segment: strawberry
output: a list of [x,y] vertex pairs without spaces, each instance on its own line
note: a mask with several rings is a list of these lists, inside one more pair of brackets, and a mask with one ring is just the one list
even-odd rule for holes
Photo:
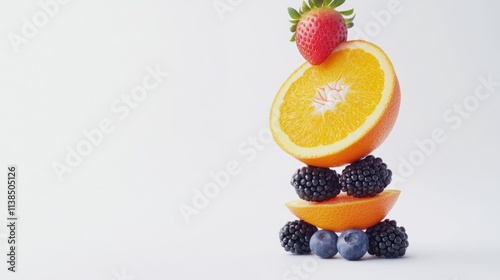
[[301,7],[298,11],[293,8],[287,8],[291,18],[292,27],[290,29],[293,34],[291,41],[295,41],[301,55],[312,65],[318,65],[324,62],[338,44],[347,40],[347,29],[353,26],[354,15],[350,18],[343,17],[353,15],[353,9],[338,12],[340,11],[334,10],[345,2],[344,0],[308,0],[309,3],[303,2]]

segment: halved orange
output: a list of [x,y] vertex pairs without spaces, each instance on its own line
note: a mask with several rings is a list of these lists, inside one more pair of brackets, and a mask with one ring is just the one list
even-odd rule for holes
[[338,196],[327,201],[319,202],[310,202],[300,199],[289,202],[285,204],[288,208],[296,217],[322,229],[334,231],[343,231],[350,228],[365,229],[376,224],[385,218],[396,202],[400,194],[400,190],[385,190],[373,197],[357,198],[349,196],[345,193],[338,194]]
[[332,167],[351,163],[369,154],[385,140],[392,128],[398,115],[400,103],[400,87],[393,66],[385,53],[378,46],[365,41],[358,40],[340,43],[325,62],[315,67],[306,62],[294,72],[281,87],[273,103],[270,118],[270,126],[274,139],[281,148],[296,158],[309,165],[324,167]]

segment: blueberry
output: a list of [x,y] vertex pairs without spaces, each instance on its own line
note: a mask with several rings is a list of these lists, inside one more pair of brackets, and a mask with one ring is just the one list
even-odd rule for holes
[[331,231],[325,230],[320,230],[313,234],[310,240],[310,246],[312,253],[322,258],[331,258],[336,255],[338,251],[337,248],[337,243],[338,237],[336,233]]
[[358,229],[348,229],[340,234],[338,239],[337,246],[338,251],[342,257],[348,260],[359,260],[365,255],[368,250],[369,241],[368,240],[368,236],[362,231]]

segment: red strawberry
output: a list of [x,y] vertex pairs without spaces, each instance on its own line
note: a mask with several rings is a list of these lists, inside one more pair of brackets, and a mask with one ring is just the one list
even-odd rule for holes
[[298,11],[292,8],[288,8],[288,12],[292,18],[291,23],[293,24],[290,30],[295,33],[290,41],[296,41],[299,51],[308,62],[313,65],[318,65],[324,62],[338,44],[347,40],[347,29],[353,26],[353,17],[346,19],[343,16],[348,16],[353,14],[353,9],[345,11],[337,11],[334,9],[343,4],[346,0],[309,0],[309,5],[305,2],[302,3],[302,7]]

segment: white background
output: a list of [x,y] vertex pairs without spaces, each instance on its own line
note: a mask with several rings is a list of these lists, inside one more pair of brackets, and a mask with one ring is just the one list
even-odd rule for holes
[[[391,58],[403,89],[400,115],[391,135],[374,154],[383,158],[401,180],[389,187],[403,190],[400,199],[389,216],[406,227],[411,245],[405,258],[394,260],[377,259],[367,256],[360,262],[349,262],[338,257],[325,261],[312,256],[291,256],[279,246],[278,231],[287,221],[295,219],[282,204],[297,197],[289,183],[290,175],[303,165],[279,149],[268,137],[268,113],[275,94],[289,74],[304,61],[290,40],[287,6],[299,7],[300,0],[274,1],[220,0],[233,8],[219,14],[212,0],[176,1],[73,1],[59,5],[59,11],[16,51],[9,38],[14,33],[22,37],[23,16],[30,20],[43,10],[37,1],[0,1],[0,164],[4,178],[8,163],[19,167],[18,234],[18,273],[7,272],[7,263],[0,264],[0,279],[139,279],[358,279],[498,279],[500,255],[498,207],[499,129],[500,86],[494,86],[489,97],[474,104],[474,93],[482,78],[500,82],[499,3],[492,1],[420,1],[400,0],[397,12],[377,20],[391,1],[350,0],[343,6],[356,9],[355,28],[350,31],[350,40],[360,36],[381,46]],[[68,147],[74,149],[85,139],[81,130],[95,130],[103,119],[111,119],[114,128],[71,173],[65,173],[61,183],[52,167],[55,161],[64,165]],[[239,174],[230,176],[228,185],[187,223],[178,207],[192,204],[196,193],[215,180],[209,174],[224,171],[227,164],[237,164]],[[125,118],[110,107],[139,86],[151,67],[170,74]],[[434,129],[442,129],[447,138],[422,159],[416,142],[430,137]],[[0,197],[0,220],[6,220],[6,184],[4,179]],[[472,109],[465,118],[451,110],[466,99]],[[0,227],[0,254],[7,254],[7,227]],[[402,166],[413,157],[412,170]],[[292,274],[296,265],[304,274]],[[442,118],[447,113],[454,121]]]

